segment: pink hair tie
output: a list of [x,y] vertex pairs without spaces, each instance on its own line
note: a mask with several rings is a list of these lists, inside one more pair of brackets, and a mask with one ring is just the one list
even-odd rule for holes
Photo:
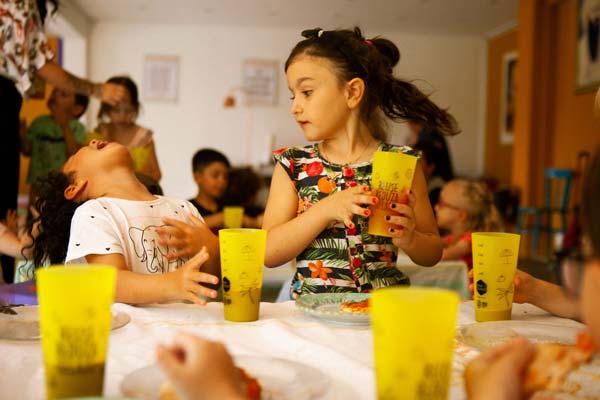
[[366,41],[365,39],[365,43],[370,46],[374,46],[373,45],[372,41],[367,39]]

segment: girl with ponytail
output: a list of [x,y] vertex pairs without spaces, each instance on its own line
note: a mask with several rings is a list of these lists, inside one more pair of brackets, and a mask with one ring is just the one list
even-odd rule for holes
[[399,50],[391,41],[381,38],[364,39],[360,29],[327,31],[318,28],[301,32],[305,39],[295,46],[285,64],[286,77],[292,95],[291,112],[307,140],[315,143],[307,146],[285,148],[274,152],[276,164],[263,223],[268,235],[265,262],[268,267],[275,267],[296,258],[297,271],[293,279],[290,294],[292,298],[303,293],[328,292],[365,292],[378,287],[409,283],[408,278],[394,266],[399,247],[418,264],[428,266],[436,264],[441,256],[442,246],[429,200],[422,168],[418,163],[408,204],[392,203],[387,221],[392,224],[391,238],[368,235],[366,231],[370,205],[378,201],[371,191],[372,155],[377,150],[414,154],[411,148],[387,144],[386,121],[415,121],[450,135],[459,133],[456,122],[450,114],[437,106],[413,84],[395,77],[392,70],[400,58]]
[[439,200],[435,207],[438,227],[449,232],[443,239],[444,245],[442,260],[463,260],[468,266],[470,270],[472,266],[471,233],[475,231],[486,232],[503,230],[503,222],[499,212],[494,204],[492,195],[484,183],[457,179],[449,182],[444,186],[440,194]]

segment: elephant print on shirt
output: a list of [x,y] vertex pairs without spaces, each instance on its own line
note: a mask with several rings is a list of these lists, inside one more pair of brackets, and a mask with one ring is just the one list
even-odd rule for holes
[[139,258],[140,262],[145,263],[146,269],[149,273],[168,273],[170,264],[175,264],[175,269],[183,264],[183,260],[179,259],[169,261],[167,257],[169,250],[168,246],[163,246],[159,244],[159,235],[156,229],[162,226],[150,225],[144,228],[132,227],[129,228],[129,236],[134,248],[135,253]]

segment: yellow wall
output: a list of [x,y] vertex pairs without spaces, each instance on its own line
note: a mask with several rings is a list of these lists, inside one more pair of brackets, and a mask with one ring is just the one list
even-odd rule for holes
[[517,30],[511,30],[489,40],[487,55],[488,59],[487,84],[486,127],[484,173],[486,177],[495,179],[501,184],[510,185],[511,177],[512,144],[501,144],[500,139],[501,132],[500,125],[500,121],[502,90],[502,65],[503,57],[508,53],[516,51],[517,47]]
[[[20,115],[20,119],[25,119],[28,126],[36,117],[49,113],[46,103],[52,89],[50,85],[46,84],[45,87],[45,95],[43,99],[24,99]],[[19,189],[19,194],[29,194],[30,189],[26,179],[30,158],[21,155]],[[56,37],[48,37],[48,42],[50,47],[58,57],[58,53],[59,39]]]
[[594,89],[587,93],[575,93],[577,0],[550,1],[544,0],[520,0],[519,5],[519,27],[517,36],[519,59],[519,66],[517,74],[517,86],[515,130],[515,141],[513,149],[511,183],[521,190],[521,204],[541,205],[543,189],[543,172],[546,167],[575,168],[578,153],[583,150],[593,150],[600,137],[600,122],[593,116]]

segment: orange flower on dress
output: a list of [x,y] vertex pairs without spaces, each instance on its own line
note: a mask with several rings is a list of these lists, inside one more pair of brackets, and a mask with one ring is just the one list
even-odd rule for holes
[[318,260],[314,262],[309,262],[308,266],[311,272],[311,278],[315,278],[319,277],[323,280],[327,280],[328,279],[328,275],[327,274],[332,272],[333,271],[329,268],[323,266],[323,262],[320,260]]

